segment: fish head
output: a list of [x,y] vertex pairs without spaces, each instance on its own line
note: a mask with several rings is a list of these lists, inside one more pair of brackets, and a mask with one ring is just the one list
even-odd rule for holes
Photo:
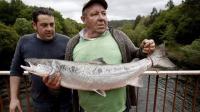
[[52,63],[53,61],[45,59],[40,59],[28,58],[30,59],[25,59],[25,62],[27,62],[29,66],[25,66],[21,65],[21,69],[22,68],[30,73],[40,76],[49,75],[53,75],[56,71],[58,69],[55,69],[55,63],[53,67],[52,68]]

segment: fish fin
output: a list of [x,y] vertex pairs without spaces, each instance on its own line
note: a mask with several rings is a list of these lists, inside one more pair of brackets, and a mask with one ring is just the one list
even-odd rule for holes
[[105,91],[101,90],[92,90],[102,96],[106,97],[106,95]]
[[51,66],[52,68],[49,74],[50,76],[59,71],[60,71],[60,68],[57,64],[55,60],[53,60]]
[[143,81],[141,76],[135,78],[134,79],[127,82],[127,85],[138,87],[143,87]]
[[103,65],[108,64],[103,60],[102,56],[101,58],[98,58],[94,60],[89,62],[91,64],[96,64]]

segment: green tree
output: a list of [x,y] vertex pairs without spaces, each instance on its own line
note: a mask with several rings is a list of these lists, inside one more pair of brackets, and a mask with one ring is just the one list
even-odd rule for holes
[[20,11],[23,9],[25,9],[25,4],[20,0],[11,0],[9,7],[8,11],[9,9],[10,11],[9,15],[10,14],[11,15],[9,23],[11,25],[13,25],[20,14]]
[[140,21],[142,17],[139,15],[138,15],[135,20],[134,22],[133,29],[135,29],[135,28]]
[[198,0],[185,0],[185,3],[183,3],[189,6],[190,4],[190,6],[195,5],[200,5],[200,1]]
[[144,23],[146,19],[144,16],[143,18],[141,18],[139,22],[133,32],[134,32],[134,36],[135,36],[133,39],[133,40],[137,45],[138,46],[139,46],[143,39],[144,40],[146,38],[151,38],[147,36],[147,29],[148,29],[145,25]]
[[64,19],[60,13],[61,12],[56,11],[52,9],[54,12],[55,21],[56,25],[56,31],[60,33],[64,33],[65,29],[64,28],[65,24],[64,26]]
[[195,39],[191,45],[189,45],[185,46],[180,49],[182,50],[184,54],[185,60],[181,60],[185,63],[187,63],[187,66],[192,69],[200,69],[200,39],[196,39],[196,41]]
[[131,29],[122,29],[123,32],[130,38],[132,42],[134,42],[135,45],[137,45],[137,41],[135,37],[136,37],[134,31]]
[[176,28],[173,24],[169,24],[166,28],[166,30],[163,35],[162,38],[165,42],[166,43],[170,44],[174,44],[175,42],[175,34],[176,30],[175,32]]
[[19,39],[19,37],[15,30],[14,29],[7,26],[1,23],[0,24],[0,62],[1,62],[0,66],[0,70],[9,70],[10,63],[13,55],[17,40]]
[[68,18],[64,20],[64,33],[69,36],[72,37],[76,35],[83,27],[83,25],[79,23],[78,23],[75,21],[69,18]]
[[155,7],[151,10],[153,11],[151,12],[149,17],[148,15],[144,21],[144,25],[147,27],[151,25],[152,23],[153,25],[153,21],[154,22],[156,18],[159,14],[156,8]]
[[0,3],[0,20],[2,23],[9,24],[11,20],[12,21],[13,21],[12,18],[11,11],[10,10],[9,3],[4,0],[1,0]]
[[191,26],[191,25],[193,22],[192,18],[186,17],[182,17],[180,20],[179,24],[177,28],[177,37],[175,38],[177,43],[185,45],[187,44],[191,44],[195,38],[192,33],[193,31],[192,32],[189,28],[194,26]]
[[165,17],[165,14],[160,14],[162,15],[158,18],[157,19],[151,26],[152,27],[148,28],[147,34],[149,38],[150,37],[155,40],[156,43],[158,44],[163,43],[162,35],[163,35],[166,29],[166,24],[167,24],[164,18],[162,17]]
[[55,18],[55,26],[56,32],[61,33],[63,33],[63,29],[64,25],[63,27],[62,22],[61,24],[58,18]]
[[174,3],[173,0],[169,0],[167,4],[166,3],[166,7],[169,9],[172,9],[174,7]]
[[27,5],[24,9],[19,12],[19,14],[18,18],[26,18],[28,21],[32,21],[32,17],[33,7],[29,7]]
[[34,31],[32,27],[32,22],[27,20],[28,19],[22,18],[17,18],[15,24],[13,26],[14,28],[20,36],[31,33],[35,32]]

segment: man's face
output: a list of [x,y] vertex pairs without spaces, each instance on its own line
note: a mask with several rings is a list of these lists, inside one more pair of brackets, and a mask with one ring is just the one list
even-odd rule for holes
[[95,4],[85,10],[83,16],[81,18],[82,20],[85,24],[87,29],[93,32],[97,33],[101,33],[105,32],[106,28],[107,30],[108,25],[108,21],[106,13],[106,11],[103,6],[102,6],[98,4]]
[[55,33],[55,23],[54,18],[53,16],[45,15],[39,15],[37,18],[38,22],[37,20],[37,23],[33,22],[33,27],[37,32],[37,33],[42,40],[51,40],[53,37]]

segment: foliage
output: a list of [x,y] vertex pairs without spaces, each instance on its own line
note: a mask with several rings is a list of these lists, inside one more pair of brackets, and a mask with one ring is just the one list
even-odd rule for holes
[[11,12],[9,8],[9,3],[4,0],[0,1],[0,21],[3,23],[8,24],[12,21],[13,17],[12,18]]
[[20,11],[25,8],[25,4],[22,4],[24,3],[20,0],[11,0],[11,1],[9,4],[7,1],[3,0],[1,1],[0,2],[0,21],[6,24],[7,25],[13,25],[16,19],[20,14]]
[[186,59],[187,60],[183,60],[187,63],[191,63],[190,64],[192,63],[194,65],[200,66],[200,39],[196,39],[191,45],[184,46],[182,49],[182,51],[183,51],[185,55],[184,55]]
[[150,25],[154,22],[156,18],[159,14],[156,8],[154,7],[152,10],[152,11],[149,17],[148,15],[146,19],[144,22],[145,26],[149,26]]
[[[170,0],[167,4],[168,9],[164,11],[160,11],[158,14],[152,12],[156,12],[154,8],[149,16],[146,16],[145,19],[140,19],[140,24],[136,25],[135,29],[133,29],[134,33],[133,33],[135,37],[131,40],[137,40],[138,38],[142,41],[142,37],[153,38],[156,42],[158,44],[165,42],[168,46],[169,53],[170,58],[177,62],[177,64],[181,65],[182,67],[185,66],[191,69],[195,69],[200,68],[200,64],[197,63],[199,63],[200,55],[199,51],[200,50],[195,47],[199,45],[200,31],[200,2],[196,0],[187,0],[180,5],[179,6],[175,6],[173,5],[173,1]],[[142,23],[141,21],[143,21],[143,25]]]
[[200,57],[200,39],[196,39],[191,45],[187,45],[185,46],[178,44],[180,45],[176,44],[170,44],[170,46],[168,48],[168,54],[171,59],[175,61],[178,66],[183,69],[200,69],[200,59],[199,61]]
[[[199,16],[195,16],[192,14],[190,13],[195,13],[195,15],[199,15],[200,13],[200,11],[196,11],[190,12],[189,9],[186,13],[185,11],[185,7],[183,6],[179,6],[181,7],[177,7],[172,10],[169,10],[161,13],[160,15],[149,29],[149,33],[147,33],[151,36],[156,37],[155,39],[159,41],[165,39],[170,40],[173,38],[177,43],[185,45],[190,44],[200,35],[199,31],[200,29],[200,25]],[[166,37],[166,32],[169,32],[169,27],[170,28],[172,28],[170,32],[172,32],[172,34],[170,36]],[[164,37],[161,35],[165,35]]]
[[61,33],[63,33],[63,30],[62,32],[63,28],[62,24],[57,17],[56,19],[55,17],[55,28],[56,32]]
[[[200,0],[184,0],[179,6],[175,6],[172,0],[166,3],[167,10],[163,10],[157,11],[157,9],[153,8],[151,13],[147,16],[143,16],[139,15],[133,20],[125,20],[109,21],[109,26],[112,26],[114,28],[120,29],[128,35],[133,42],[137,45],[145,38],[150,38],[154,39],[157,44],[165,42],[169,46],[167,47],[170,58],[177,62],[177,64],[186,66],[192,69],[200,68],[199,60],[200,58],[199,48],[200,38]],[[31,14],[33,10],[38,7],[27,6],[20,0],[13,0],[9,3],[5,0],[0,0],[0,39],[0,56],[1,61],[5,67],[0,66],[0,69],[4,68],[8,68],[11,58],[13,54],[18,37],[27,33],[33,32],[31,25]],[[55,19],[56,27],[56,32],[62,33],[71,37],[75,35],[83,28],[83,24],[78,23],[70,18],[63,18],[59,11],[54,10]]]
[[109,26],[113,28],[117,28],[117,29],[121,27],[126,24],[130,24],[133,25],[134,24],[134,20],[111,20],[113,21],[109,21]]
[[18,35],[14,29],[5,25],[1,23],[0,24],[0,39],[1,37],[0,42],[0,47],[1,45],[0,50],[1,52],[4,48],[9,49],[13,49],[14,46],[15,48],[16,42],[17,41],[19,36]]
[[20,10],[18,17],[19,18],[25,18],[29,21],[32,21],[32,13],[34,8],[32,7],[26,7],[22,10]]
[[132,38],[131,39],[137,44],[135,45],[139,46],[143,39],[144,41],[145,38],[149,38],[147,35],[147,27],[145,26],[145,22],[144,24],[146,18],[144,17],[142,18],[141,18],[139,22],[135,28],[134,31],[134,36],[136,37]]
[[188,5],[192,6],[195,5],[199,5],[200,3],[200,1],[198,0],[185,0],[185,4]]
[[32,27],[32,22],[27,20],[28,19],[22,18],[17,18],[15,23],[14,26],[13,26],[16,31],[20,36],[34,32],[33,28]]
[[1,23],[0,24],[0,60],[1,64],[0,65],[0,69],[5,69],[3,70],[9,69],[9,67],[14,51],[16,44],[17,41],[19,37],[15,30],[12,28],[5,25]]
[[150,37],[155,40],[156,43],[159,44],[163,42],[162,38],[162,34],[163,36],[165,29],[166,31],[166,21],[164,21],[161,17],[160,20],[158,22],[154,22],[148,30],[147,32],[149,37]]
[[142,17],[139,15],[138,15],[135,20],[133,27],[133,31],[134,30],[140,21]]
[[166,4],[166,7],[168,7],[168,9],[172,9],[174,6],[174,4],[172,0],[168,0],[170,1]]
[[69,36],[70,37],[72,37],[76,35],[83,27],[83,25],[78,23],[75,21],[69,18],[68,18],[64,20],[64,30],[65,34]]
[[60,13],[60,12],[54,10],[55,24],[56,29],[55,27],[56,31],[56,32],[60,33],[64,33],[64,20],[61,14]]
[[128,24],[124,24],[120,29],[121,30],[134,42],[135,42],[133,38],[135,37],[134,32],[132,29],[133,27],[133,25],[126,23]]

